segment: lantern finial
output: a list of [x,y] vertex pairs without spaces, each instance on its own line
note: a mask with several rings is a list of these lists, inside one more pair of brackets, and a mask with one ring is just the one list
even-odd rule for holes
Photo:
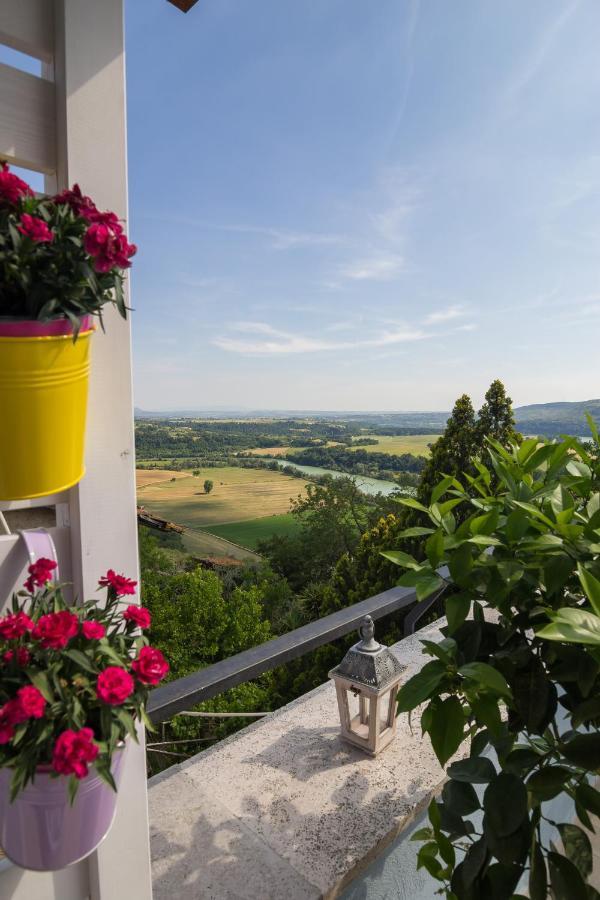
[[361,640],[356,648],[362,652],[374,653],[381,649],[381,645],[374,639],[374,632],[375,628],[373,619],[370,615],[366,615],[362,620],[358,630]]

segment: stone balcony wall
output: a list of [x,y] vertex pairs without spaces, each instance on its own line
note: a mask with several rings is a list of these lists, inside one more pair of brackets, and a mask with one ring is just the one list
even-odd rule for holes
[[[413,717],[411,732],[406,714],[399,718],[397,739],[374,760],[340,741],[335,688],[328,683],[150,781],[149,794],[154,900],[241,900],[312,900],[336,897],[419,815],[442,785],[444,775],[428,743],[421,738],[418,715]],[[439,622],[393,647],[410,676],[423,665],[420,640],[439,640]],[[414,870],[415,848],[406,871],[406,897],[429,897],[428,876]]]

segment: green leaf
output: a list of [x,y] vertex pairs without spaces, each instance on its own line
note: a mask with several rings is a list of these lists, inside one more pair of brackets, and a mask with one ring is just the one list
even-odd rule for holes
[[483,825],[483,831],[488,847],[493,855],[502,863],[509,866],[515,863],[521,864],[525,859],[530,848],[531,836],[529,822],[525,821],[517,830],[506,836],[499,836],[490,825],[488,817],[484,814]]
[[505,759],[503,767],[506,771],[516,775],[521,775],[539,764],[540,760],[540,754],[529,748],[517,746],[508,755]]
[[464,543],[449,555],[448,565],[452,578],[455,584],[464,586],[465,582],[473,567],[473,549],[469,544]]
[[431,495],[431,502],[435,504],[448,489],[450,487],[454,485],[456,481],[453,476],[445,476],[433,489]]
[[451,635],[461,626],[467,617],[471,606],[471,599],[466,595],[456,594],[446,598],[445,605],[445,610],[448,623],[448,634]]
[[592,607],[597,616],[600,616],[600,581],[588,570],[583,567],[581,563],[577,563],[577,568],[578,576],[586,595],[589,600]]
[[516,831],[521,825],[527,816],[527,791],[521,779],[515,775],[502,771],[487,787],[484,794],[483,805],[489,828],[500,838],[506,837]]
[[459,668],[458,673],[467,679],[474,682],[480,687],[491,690],[495,693],[507,697],[511,697],[511,691],[503,675],[496,669],[486,663],[478,662],[470,662]]
[[[477,878],[487,862],[489,856],[486,843],[484,839],[480,838],[470,846],[461,865],[462,871],[459,877],[463,884],[464,888],[469,888]],[[453,877],[452,882],[452,889],[457,891],[457,884]],[[458,894],[459,897],[464,896],[463,889],[459,889]]]
[[475,518],[470,521],[470,530],[472,535],[490,535],[495,531],[498,525],[499,517],[498,509],[494,509],[489,512]]
[[86,655],[85,653],[75,649],[66,649],[62,651],[63,655],[69,658],[79,666],[85,670],[95,675],[97,674],[97,670],[93,665],[90,659]]
[[400,538],[407,538],[418,537],[432,534],[435,530],[433,528],[421,527],[411,527],[401,532],[398,536]]
[[561,608],[558,612],[549,614],[552,618],[551,623],[536,631],[537,636],[547,640],[595,646],[600,646],[600,617],[581,609]]
[[32,683],[41,693],[48,703],[54,703],[55,697],[51,689],[49,681],[45,672],[27,668],[26,673],[29,679]]
[[406,682],[400,689],[397,700],[399,713],[410,711],[432,696],[446,675],[446,667],[440,660],[433,660],[425,665],[420,671]]
[[438,567],[444,555],[444,537],[442,531],[438,530],[432,534],[426,542],[425,547],[426,554],[432,568],[433,569]]
[[444,587],[444,581],[437,575],[433,572],[426,572],[421,573],[416,585],[416,596],[419,601],[424,600]]
[[485,547],[492,546],[501,546],[502,542],[498,539],[490,535],[477,534],[470,537],[467,541],[467,543]]
[[449,777],[456,781],[465,782],[472,784],[486,784],[496,777],[496,771],[491,761],[485,757],[470,757],[470,758],[457,761],[451,764],[447,771]]
[[130,736],[137,742],[137,735],[134,720],[131,714],[124,709],[116,706],[114,712],[118,720],[125,728]]
[[547,896],[547,874],[544,855],[539,845],[536,840],[531,857],[529,881],[529,895],[532,900],[546,900]]
[[453,756],[463,739],[464,723],[465,718],[462,706],[457,696],[451,696],[442,701],[438,700],[432,701],[430,708],[432,713],[430,725],[428,731],[433,749],[442,767]]
[[429,514],[429,509],[421,503],[413,498],[401,497],[403,498],[397,498],[397,502],[401,505],[411,508],[416,509],[422,512]]
[[382,551],[381,555],[396,565],[415,570],[421,570],[421,564],[412,556],[402,551]]
[[586,783],[582,783],[577,788],[575,796],[578,803],[595,816],[600,816],[600,792],[590,785]]
[[547,766],[534,773],[528,780],[526,784],[527,789],[532,792],[537,800],[543,801],[547,801],[554,798],[563,791],[566,783],[571,776],[571,771],[561,766]]
[[79,785],[79,781],[75,775],[71,775],[68,780],[67,785],[69,804],[72,806],[75,800],[78,791]]
[[440,810],[439,806],[435,798],[430,801],[428,808],[428,817],[435,832],[439,831],[441,824],[441,817]]
[[442,793],[442,802],[459,815],[464,816],[469,815],[480,808],[480,803],[477,793],[471,784],[450,779],[445,784]]
[[584,879],[591,873],[593,864],[592,857],[592,847],[588,836],[581,828],[576,825],[567,823],[557,825],[567,858],[574,864]]
[[600,771],[600,733],[592,733],[590,734],[577,734],[574,738],[567,742],[560,745],[560,750],[567,760],[577,766],[586,769],[590,772],[596,772]]
[[553,900],[587,900],[587,893],[585,884],[579,872],[573,863],[565,857],[555,852],[548,852],[548,863]]

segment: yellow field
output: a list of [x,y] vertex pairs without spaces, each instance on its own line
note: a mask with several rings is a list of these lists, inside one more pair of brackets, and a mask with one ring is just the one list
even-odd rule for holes
[[[230,467],[201,469],[200,477],[195,477],[189,473],[176,473],[180,476],[174,482],[169,479],[174,476],[166,471],[164,480],[156,479],[151,483],[142,481],[142,486],[138,488],[138,502],[157,515],[179,524],[197,529],[213,525],[246,520],[288,512],[291,499],[304,491],[304,482],[278,472]],[[205,479],[213,480],[214,487],[210,494],[204,494],[203,484]],[[142,477],[148,473],[141,472]]]
[[150,470],[138,469],[136,472],[136,488],[138,489],[153,485],[165,481],[170,481],[173,477],[178,479],[189,476],[188,472],[166,470],[160,469]]
[[247,451],[254,456],[259,456],[274,457],[285,456],[289,451],[293,450],[297,451],[306,448],[292,448],[285,446],[281,447],[253,448]]
[[377,452],[391,454],[411,453],[417,455],[429,456],[429,449],[428,445],[434,442],[440,436],[431,434],[423,435],[418,434],[416,435],[402,435],[398,436],[376,435],[363,435],[363,437],[369,437],[378,441],[378,444],[363,446],[357,446],[349,449],[360,449],[365,450],[369,453]]

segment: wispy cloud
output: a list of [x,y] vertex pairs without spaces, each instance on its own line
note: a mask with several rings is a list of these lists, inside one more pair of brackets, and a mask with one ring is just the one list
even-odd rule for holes
[[284,250],[303,247],[343,244],[348,238],[344,235],[335,233],[304,230],[297,230],[272,226],[266,226],[247,223],[217,223],[191,217],[175,215],[159,216],[149,214],[144,218],[159,219],[163,223],[171,223],[206,230],[253,235],[266,238],[271,249],[278,250]]
[[393,279],[403,268],[403,258],[395,254],[391,255],[379,255],[362,259],[341,267],[339,273],[342,278],[354,281],[364,281],[368,280],[379,281],[387,281]]
[[465,311],[463,307],[458,305],[454,305],[443,309],[437,310],[427,315],[424,320],[424,325],[434,325],[447,322],[461,317],[465,315]]
[[516,104],[520,96],[541,70],[555,45],[562,31],[579,6],[578,0],[574,1],[563,7],[560,11],[547,25],[542,31],[528,56],[522,61],[521,65],[515,68],[501,98],[501,103],[506,113],[510,113]]
[[[430,336],[420,328],[400,327],[365,338],[339,341],[281,331],[266,323],[258,322],[239,322],[229,326],[232,331],[241,333],[243,337],[218,336],[211,343],[223,350],[240,354],[261,355],[297,354],[330,351],[353,350],[363,348],[387,346],[422,340]],[[261,335],[261,339],[248,339],[254,335]]]

